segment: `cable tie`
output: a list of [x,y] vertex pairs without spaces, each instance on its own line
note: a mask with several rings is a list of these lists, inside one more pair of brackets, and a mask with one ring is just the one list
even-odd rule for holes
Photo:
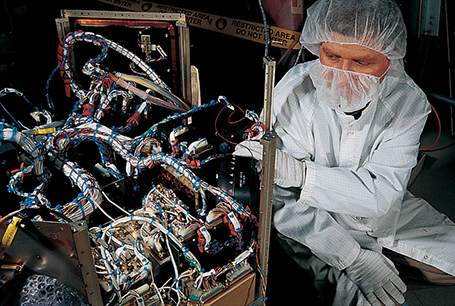
[[15,134],[17,133],[17,130],[14,126],[12,129],[12,134],[10,138],[10,141],[14,141]]
[[78,201],[77,202],[73,202],[73,203],[77,203],[76,204],[79,208],[82,214],[82,219],[85,219],[85,213],[83,208]]

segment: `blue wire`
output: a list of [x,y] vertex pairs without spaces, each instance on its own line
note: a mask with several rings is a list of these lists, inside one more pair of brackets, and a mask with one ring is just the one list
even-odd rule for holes
[[1,106],[5,111],[18,126],[22,126],[22,128],[26,128],[21,124],[12,116],[1,102],[0,103]]

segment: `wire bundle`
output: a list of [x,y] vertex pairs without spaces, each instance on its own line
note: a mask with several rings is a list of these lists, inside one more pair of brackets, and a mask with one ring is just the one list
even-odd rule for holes
[[[67,34],[61,41],[59,48],[59,61],[58,68],[67,85],[71,90],[79,99],[84,100],[87,98],[87,91],[82,89],[78,83],[74,79],[70,63],[70,59],[71,51],[75,44],[82,41],[91,43],[102,48],[101,52],[96,58],[92,59],[84,65],[83,72],[88,75],[102,72],[108,77],[126,89],[131,91],[142,98],[147,99],[154,103],[158,104],[165,107],[172,107],[160,99],[148,95],[132,86],[128,85],[127,81],[132,80],[161,94],[169,100],[176,106],[176,110],[188,110],[188,106],[171,92],[170,88],[163,82],[153,69],[152,69],[140,58],[135,54],[117,43],[97,34],[81,31],[75,31]],[[131,60],[137,67],[141,68],[151,81],[139,76],[132,76],[120,74],[114,75],[102,71],[98,68],[99,64],[106,56],[109,48],[110,48]]]
[[[15,125],[0,122],[0,140],[18,144],[25,152],[28,161],[13,171],[8,186],[8,191],[24,198],[21,208],[45,205],[67,217],[62,222],[86,219],[98,210],[110,220],[108,224],[90,229],[90,236],[96,246],[93,250],[95,266],[101,285],[120,302],[132,297],[141,299],[137,286],[145,283],[158,295],[162,303],[172,295],[179,303],[188,298],[182,287],[183,280],[193,283],[194,290],[210,291],[220,289],[223,285],[216,280],[222,275],[232,273],[246,264],[253,251],[252,247],[243,245],[242,229],[246,223],[253,227],[257,227],[257,220],[248,207],[235,199],[219,187],[213,186],[196,175],[192,170],[201,168],[208,162],[226,155],[214,154],[203,159],[197,154],[206,148],[208,140],[203,138],[184,145],[177,140],[186,131],[183,126],[175,129],[169,138],[174,152],[165,153],[155,138],[159,125],[174,120],[178,120],[218,103],[224,103],[224,108],[236,109],[224,97],[192,109],[171,92],[169,88],[144,61],[120,45],[100,35],[89,32],[78,31],[67,34],[61,41],[59,48],[59,64],[52,74],[59,69],[69,93],[73,92],[78,99],[66,121],[53,122],[49,111],[35,109],[33,115],[37,123],[42,116],[47,123],[30,130],[9,114]],[[67,159],[71,150],[75,149],[83,142],[96,143],[100,156],[100,166],[117,179],[127,177],[135,181],[141,172],[159,165],[188,182],[193,192],[198,193],[202,204],[192,211],[170,189],[153,185],[142,201],[142,207],[132,212],[126,210],[111,200],[91,173],[76,163]],[[82,71],[91,76],[91,82],[88,90],[83,89],[75,80],[70,64],[71,49],[79,42],[88,42],[102,48],[100,54],[86,63]],[[46,196],[46,189],[51,180],[51,173],[44,165],[45,161],[63,173],[79,192],[72,201],[52,207]],[[196,255],[182,241],[195,235],[199,241],[201,252],[213,255],[230,246],[234,246],[236,258],[209,271],[204,270]],[[136,75],[114,74],[100,68],[100,62],[107,57],[108,49],[113,49],[129,59],[144,71],[146,78]],[[146,132],[133,138],[122,134],[142,124],[141,116],[149,111],[153,104],[177,111],[150,127]],[[170,258],[173,276],[160,287],[154,281],[150,252]],[[131,109],[135,110],[121,127],[108,127],[101,123],[106,112],[121,100],[121,114],[125,114]],[[222,222],[227,225],[229,237],[222,242],[211,239],[212,224]],[[191,267],[182,272],[170,246],[176,247]],[[40,183],[30,192],[21,190],[27,177],[33,174]],[[104,199],[122,213],[119,218],[112,217],[102,206]],[[210,192],[217,203],[215,208],[209,209],[206,196]],[[258,122],[257,114],[242,112],[242,120],[246,118]],[[116,159],[123,159],[127,165],[124,171],[118,169]],[[22,94],[12,89],[5,89],[0,92],[0,98],[9,93]],[[261,135],[261,127],[256,125],[251,128],[251,134]],[[134,95],[140,98],[141,102],[133,108],[129,103],[134,103]],[[159,60],[164,59],[164,50],[158,49],[162,56]],[[230,115],[228,124],[235,124]],[[217,132],[218,115],[214,125]]]

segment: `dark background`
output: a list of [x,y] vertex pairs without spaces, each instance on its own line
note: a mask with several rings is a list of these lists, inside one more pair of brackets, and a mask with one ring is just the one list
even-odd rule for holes
[[[0,89],[7,87],[15,88],[21,92],[36,106],[46,107],[47,79],[57,65],[57,54],[58,38],[54,19],[60,17],[60,9],[113,10],[120,10],[116,7],[96,1],[61,1],[3,0],[0,4]],[[222,94],[230,101],[245,108],[260,110],[262,104],[263,84],[263,65],[264,45],[217,33],[202,29],[190,27],[191,63],[199,69],[201,85],[202,103],[206,103]],[[418,36],[416,32],[418,21],[415,14],[417,0],[396,0],[401,7],[408,27],[408,48],[405,60],[406,72],[428,93],[434,93],[450,97],[449,86],[454,84],[449,84],[449,69],[454,70],[448,60],[449,51],[454,49],[455,31],[453,18],[446,25],[444,0],[442,0],[439,36]],[[252,0],[209,1],[205,0],[183,1],[161,1],[161,3],[223,16],[257,22],[263,22],[258,1]],[[10,194],[5,190],[9,175],[5,164],[0,164],[0,189],[0,215],[10,211],[8,204]],[[431,102],[440,116],[443,130],[450,130],[451,117],[449,104],[430,98]],[[21,99],[0,97],[0,101],[13,113],[19,117],[28,117],[23,111],[30,111]],[[280,279],[274,278],[276,270],[272,270],[269,276],[270,281],[278,289],[302,293],[302,287],[311,288],[308,284],[297,282],[285,282],[281,284],[286,288],[280,288]],[[57,75],[49,87],[51,92],[56,98],[54,102],[72,106],[74,101],[62,96],[62,84],[60,84]],[[273,248],[271,257],[279,260],[281,269],[285,269],[281,264],[288,263],[287,271],[298,271],[291,261],[286,261],[284,254],[280,253],[278,248]],[[289,61],[283,60],[284,64],[278,65],[276,78],[278,81],[292,65]],[[438,130],[437,118],[433,113],[429,118],[425,129],[429,131]],[[283,49],[269,48],[269,55],[279,59],[283,53]],[[272,301],[283,298],[282,292],[278,290],[269,294]],[[454,15],[455,4],[449,1],[448,16]],[[313,291],[304,293],[307,302],[311,305]],[[303,1],[305,10],[315,1]],[[273,26],[275,22],[267,13],[267,22]],[[56,120],[66,118],[66,114],[56,114]],[[5,161],[8,156],[1,155],[0,162]],[[305,59],[313,59],[310,54],[305,53]],[[0,108],[0,117],[6,116]],[[290,57],[295,56],[295,52],[291,51]],[[452,50],[451,56],[454,61],[454,54]],[[115,41],[115,37],[107,37]]]
[[[12,87],[24,93],[33,103],[41,104],[45,101],[46,81],[50,74],[57,64],[57,48],[58,40],[54,19],[60,17],[60,9],[115,10],[121,10],[118,7],[96,1],[59,1],[3,0],[0,7],[0,88]],[[190,26],[191,63],[199,69],[201,84],[202,103],[206,103],[220,95],[224,95],[234,103],[257,109],[262,106],[263,80],[263,65],[264,45],[234,37]],[[416,0],[396,0],[403,12],[408,28],[408,49],[406,59],[406,70],[424,90],[449,96],[447,34],[453,51],[454,31],[454,21],[449,19],[448,32],[446,26],[444,0],[442,0],[439,37],[427,36],[418,37],[416,31],[418,20],[416,14]],[[175,1],[160,1],[170,5],[228,17],[258,22],[263,21],[258,1],[253,0],[215,1]],[[283,64],[277,66],[277,81],[293,64],[283,60]],[[278,60],[283,53],[283,49],[269,47],[269,54]],[[450,122],[444,105],[442,111],[443,124]],[[268,25],[274,25],[275,21],[266,12]],[[449,17],[455,10],[455,5],[449,3]],[[305,11],[315,0],[303,2]],[[306,54],[306,59],[312,59],[312,55]],[[57,84],[52,90],[60,90]],[[295,56],[295,52],[291,51],[291,56]],[[114,41],[116,37],[108,37]]]
[[[0,89],[7,87],[16,89],[24,94],[33,105],[42,108],[47,108],[46,95],[49,91],[55,103],[71,109],[75,100],[63,96],[63,85],[57,73],[49,84],[48,79],[58,62],[57,57],[58,38],[55,21],[61,14],[61,9],[110,10],[120,10],[120,8],[96,1],[59,1],[3,0],[0,4]],[[263,59],[265,48],[262,44],[190,26],[190,42],[191,64],[198,68],[200,76],[202,103],[207,103],[221,95],[226,96],[229,101],[243,108],[258,110],[262,108],[264,76]],[[416,32],[418,21],[416,17],[416,0],[397,0],[402,9],[408,28],[408,48],[405,60],[405,66],[408,73],[425,92],[438,94],[446,97],[450,96],[449,85],[455,85],[449,83],[449,71],[452,67],[448,60],[449,50],[454,50],[455,32],[453,19],[446,24],[446,9],[442,0],[439,36],[418,36]],[[263,22],[259,3],[254,0],[236,0],[223,2],[213,1],[175,1],[160,1],[170,5],[248,21]],[[28,113],[33,109],[20,98],[13,95],[0,97],[0,101],[15,118],[21,118],[26,124],[32,121]],[[429,98],[441,118],[442,130],[451,130],[451,110],[449,104],[435,99]],[[10,176],[4,161],[8,159],[3,154],[0,158],[0,179],[0,193],[3,199],[2,204],[8,202],[9,195],[5,189]],[[293,63],[285,59],[277,67],[276,78],[277,82]],[[425,129],[429,131],[438,130],[438,121],[433,113],[429,118]],[[269,47],[268,55],[280,59],[285,49]],[[54,120],[66,119],[68,112],[54,113]],[[450,3],[447,12],[449,16],[453,15],[455,4]],[[275,21],[266,13],[267,23],[275,26]],[[305,11],[314,1],[303,1]],[[0,118],[8,118],[4,110],[0,108]],[[0,204],[0,214],[10,211]],[[305,52],[305,59],[309,60],[315,57]],[[296,51],[291,51],[289,57],[296,56]],[[115,41],[117,37],[106,37]]]

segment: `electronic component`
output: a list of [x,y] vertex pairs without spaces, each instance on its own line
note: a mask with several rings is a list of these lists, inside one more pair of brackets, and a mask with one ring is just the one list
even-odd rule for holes
[[[170,20],[182,22],[183,15],[158,14],[153,17],[169,19],[151,22],[139,20],[130,23],[123,21],[77,19],[73,25],[77,28],[62,35],[59,47],[59,63],[50,78],[60,76],[66,95],[74,105],[63,118],[54,118],[65,108],[48,94],[47,109],[35,109],[23,116],[31,116],[36,125],[26,127],[20,118],[5,114],[0,124],[1,156],[16,157],[18,161],[4,164],[11,165],[8,190],[14,198],[11,211],[0,220],[0,253],[2,284],[0,290],[5,290],[12,284],[21,289],[19,301],[43,299],[28,292],[43,284],[55,286],[49,291],[57,299],[61,293],[91,305],[222,305],[222,299],[230,299],[229,305],[251,304],[255,296],[257,243],[259,179],[251,159],[232,157],[235,145],[245,139],[259,139],[265,131],[255,111],[245,110],[221,96],[209,103],[191,107],[191,100],[177,70],[188,59],[177,56],[175,25]],[[108,28],[124,26],[138,34],[130,48],[108,38]],[[18,90],[4,89],[0,93],[3,100],[13,94],[26,99]],[[99,54],[86,59],[84,47]],[[87,30],[100,24],[107,25],[97,33]],[[119,35],[122,41],[132,40],[130,36]],[[111,61],[111,50],[116,52]],[[69,14],[84,15],[78,11]]]

